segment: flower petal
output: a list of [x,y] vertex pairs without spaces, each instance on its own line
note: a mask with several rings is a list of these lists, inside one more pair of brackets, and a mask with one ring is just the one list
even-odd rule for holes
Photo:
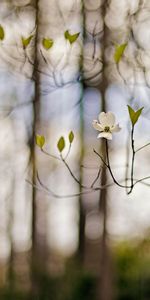
[[102,129],[101,124],[99,124],[97,120],[93,120],[92,124],[94,128],[95,129],[99,131],[103,131],[103,127]]
[[118,132],[122,129],[119,127],[119,124],[117,124],[111,128],[111,132]]
[[110,127],[114,126],[115,122],[115,116],[112,112],[104,113],[106,112],[101,112],[99,115],[99,119],[100,123],[104,129],[105,126],[110,126]]
[[107,122],[108,126],[112,127],[110,126],[114,126],[115,122],[115,115],[111,112],[107,112],[109,113],[106,113],[107,120],[108,124]]
[[107,124],[107,120],[106,113],[104,112],[102,112],[100,113],[98,118],[100,123],[103,127],[103,128],[109,124]]
[[112,140],[112,134],[109,132],[102,132],[98,134],[97,138],[105,138],[109,140]]

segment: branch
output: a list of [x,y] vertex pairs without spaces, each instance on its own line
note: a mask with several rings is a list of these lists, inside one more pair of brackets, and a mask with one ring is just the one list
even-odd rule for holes
[[102,167],[100,167],[97,175],[95,179],[91,185],[91,187],[92,189],[99,178],[101,173]]
[[[150,179],[150,176],[146,176],[148,177],[145,177],[136,181],[133,185],[134,187],[137,183],[141,183],[145,180]],[[150,184],[148,184],[144,183],[149,186],[150,186]]]
[[106,163],[101,155],[94,149],[93,150],[93,151],[96,155],[100,157],[101,160],[106,167],[108,167],[107,163]]
[[60,161],[62,160],[58,157],[54,155],[49,153],[42,148],[41,151],[45,154],[50,157],[58,160]]
[[131,138],[132,155],[131,170],[131,187],[128,193],[129,195],[132,191],[134,186],[134,181],[133,177],[134,173],[134,167],[135,155],[134,140],[134,125],[132,125]]
[[109,156],[108,147],[107,138],[106,141],[106,151],[107,165],[108,169],[113,180],[115,184],[116,184],[120,187],[125,188],[131,188],[131,186],[125,185],[121,185],[116,179],[112,171],[110,164]]
[[42,192],[44,192],[56,198],[62,199],[65,198],[70,198],[77,197],[81,195],[84,195],[92,193],[98,191],[95,189],[96,190],[91,190],[83,192],[71,194],[61,195],[55,193],[49,188],[45,185],[44,185],[39,176],[39,174],[37,178],[37,179],[41,187],[40,187],[34,183],[33,183],[30,181],[26,179],[26,182],[30,184],[33,187]]
[[141,147],[136,150],[135,153],[136,153],[146,147],[150,145],[150,142]]
[[71,169],[66,161],[63,157],[62,154],[60,156],[62,161],[68,170],[70,174],[75,181],[75,182],[79,184],[80,187],[86,189],[91,189],[89,187],[82,184],[81,184],[80,180],[76,177]]
[[71,150],[71,145],[73,144],[70,143],[68,151],[64,159],[65,161],[67,159],[69,155]]

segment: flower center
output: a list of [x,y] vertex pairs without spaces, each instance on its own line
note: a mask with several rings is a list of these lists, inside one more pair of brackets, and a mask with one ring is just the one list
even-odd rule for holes
[[110,132],[110,127],[109,126],[105,126],[104,131],[105,132]]

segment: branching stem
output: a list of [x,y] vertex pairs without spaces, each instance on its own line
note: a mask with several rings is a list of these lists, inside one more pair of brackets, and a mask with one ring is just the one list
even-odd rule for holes
[[131,188],[131,186],[123,185],[118,182],[115,177],[113,173],[111,168],[109,156],[108,145],[107,138],[106,141],[106,151],[107,165],[108,169],[113,180],[115,184],[117,184],[119,187],[124,188]]
[[134,167],[135,155],[134,140],[134,125],[132,125],[131,136],[131,141],[132,155],[131,170],[131,187],[128,193],[129,194],[131,193],[135,184],[134,183]]

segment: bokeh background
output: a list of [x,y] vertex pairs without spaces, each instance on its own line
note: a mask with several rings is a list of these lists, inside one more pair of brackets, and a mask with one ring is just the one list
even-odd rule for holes
[[[65,136],[66,146],[62,154],[66,155],[69,147],[68,136],[71,129],[74,133],[74,140],[67,161],[73,173],[82,184],[89,186],[94,180],[102,164],[100,160],[93,152],[93,148],[103,154],[103,142],[97,139],[97,134],[92,127],[92,121],[97,118],[100,111],[113,111],[122,129],[109,144],[111,165],[115,175],[119,181],[128,181],[131,154],[130,147],[130,131],[131,127],[128,114],[127,105],[131,105],[135,110],[144,106],[142,114],[135,129],[135,145],[136,149],[149,142],[150,110],[149,102],[150,94],[150,0],[119,1],[85,0],[41,0],[37,1],[23,0],[0,0],[0,7],[0,139],[0,294],[0,299],[73,300],[114,300],[150,300],[150,197],[149,180],[136,185],[132,193],[127,195],[126,190],[114,185],[107,171],[101,172],[95,186],[111,182],[111,186],[101,192],[85,193],[79,184],[75,181],[62,162],[43,153],[35,143],[35,134],[44,135],[46,140],[44,147],[45,151],[59,157],[57,145],[60,136]],[[139,179],[150,175],[149,146],[137,153],[134,174],[135,178]],[[120,60],[117,64],[114,59],[115,46],[127,43],[127,45]],[[77,38],[72,44],[65,36],[66,30],[71,35],[79,33]],[[52,40],[52,46],[48,49],[43,46],[43,38]],[[32,36],[31,41],[25,46],[22,41]],[[36,177],[37,171],[43,186],[39,182]]]

